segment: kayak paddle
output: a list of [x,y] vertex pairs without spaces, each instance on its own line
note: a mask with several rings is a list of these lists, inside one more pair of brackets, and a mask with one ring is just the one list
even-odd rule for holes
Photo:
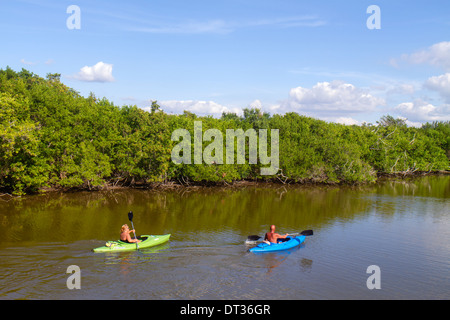
[[299,233],[289,234],[289,236],[299,236],[297,235],[312,236],[313,234],[313,230],[305,230]]
[[[298,236],[296,235],[312,236],[313,234],[313,230],[305,230],[299,233],[289,234],[289,236]],[[256,235],[251,235],[246,239],[249,241],[257,241],[263,237]]]
[[133,213],[131,210],[128,214],[128,217],[132,225],[132,229],[134,230],[134,235],[136,242],[136,246],[137,250],[139,248],[138,244],[135,230],[134,225],[132,219],[133,221]]

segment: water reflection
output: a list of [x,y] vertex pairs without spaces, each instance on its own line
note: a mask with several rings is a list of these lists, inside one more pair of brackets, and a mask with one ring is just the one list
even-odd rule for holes
[[305,258],[302,258],[300,261],[299,265],[300,267],[300,271],[304,272],[309,273],[312,271],[313,260]]
[[126,213],[131,209],[135,214],[134,222],[138,234],[148,234],[181,233],[191,240],[203,233],[210,234],[211,238],[217,238],[217,232],[224,232],[223,236],[239,233],[243,236],[250,234],[264,232],[270,224],[275,224],[287,232],[298,232],[311,226],[320,227],[338,220],[346,221],[366,215],[372,208],[385,215],[392,215],[400,209],[398,199],[409,197],[433,197],[437,199],[445,199],[450,197],[450,176],[439,177],[431,176],[416,180],[387,181],[386,183],[356,187],[335,187],[279,186],[255,185],[238,188],[192,188],[161,192],[142,190],[126,190],[102,192],[86,192],[59,194],[52,193],[25,197],[9,201],[0,201],[0,231],[3,235],[0,242],[41,241],[64,241],[68,242],[87,239],[115,239],[122,224],[127,222]]
[[105,257],[105,264],[127,264],[146,263],[147,261],[154,260],[158,258],[158,254],[162,253],[170,248],[170,241],[154,247],[140,249],[136,251],[130,251],[108,252],[102,253],[97,255]]
[[[255,184],[237,188],[186,188],[168,191],[126,190],[37,195],[0,201],[0,266],[3,271],[0,275],[0,298],[15,299],[29,298],[142,299],[222,299],[379,298],[448,298],[448,272],[450,208],[450,176],[429,176],[418,179],[391,181],[366,186],[344,187],[277,185],[272,186]],[[170,242],[160,246],[137,251],[95,254],[91,250],[119,237],[120,226],[128,221],[127,212],[134,211],[134,225],[138,234],[172,234]],[[265,233],[271,224],[276,224],[278,233],[293,233],[308,229],[314,229],[314,236],[307,238],[305,243],[291,251],[260,254],[249,254],[245,242],[248,235]],[[384,286],[381,292],[368,291],[365,286],[367,266],[375,263],[381,266]],[[80,265],[83,276],[81,293],[67,290],[65,269],[72,264]],[[276,287],[275,294],[263,289],[267,286]]]
[[[250,253],[257,256],[262,260],[262,264],[267,270],[267,274],[271,274],[275,269],[279,267],[284,263],[289,263],[288,259],[290,255],[300,250],[306,246],[303,242],[301,245],[288,250],[276,252],[265,252],[267,253],[260,252]],[[305,259],[310,261],[309,267],[312,268],[312,260]]]

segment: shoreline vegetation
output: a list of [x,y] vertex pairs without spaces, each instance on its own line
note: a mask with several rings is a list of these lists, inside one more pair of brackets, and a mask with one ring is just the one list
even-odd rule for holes
[[206,181],[194,182],[196,181],[182,183],[178,181],[156,182],[148,183],[140,182],[136,182],[132,185],[128,185],[112,184],[107,182],[94,188],[89,188],[85,186],[75,187],[44,187],[34,192],[24,193],[9,193],[8,190],[0,189],[0,200],[8,201],[21,196],[36,194],[69,193],[84,192],[92,192],[97,191],[101,192],[120,191],[136,189],[143,190],[151,190],[157,192],[161,192],[175,190],[196,190],[204,188],[220,188],[235,189],[251,187],[268,187],[272,186],[277,187],[301,186],[310,187],[338,187],[342,186],[349,187],[367,186],[388,181],[414,181],[414,179],[426,176],[450,176],[450,171],[431,171],[425,172],[421,171],[409,172],[383,173],[378,173],[376,180],[371,182],[353,183],[344,182],[334,183],[327,182],[301,181],[288,180],[284,181],[276,178],[260,180],[239,180],[228,183],[224,181],[214,182]]
[[[4,195],[20,195],[51,191],[95,190],[122,188],[174,188],[186,186],[235,186],[258,182],[285,184],[299,184],[350,185],[371,183],[387,178],[417,176],[429,174],[450,174],[450,121],[427,123],[418,128],[406,126],[406,120],[396,119],[389,115],[383,116],[376,124],[348,125],[329,123],[292,112],[282,115],[265,113],[258,109],[244,109],[242,116],[232,113],[223,113],[220,118],[201,117],[187,111],[178,115],[165,113],[154,100],[147,112],[135,105],[116,106],[105,98],[99,100],[92,92],[87,98],[60,82],[60,74],[48,74],[45,79],[24,69],[18,73],[8,67],[0,70],[0,191]],[[260,169],[267,166],[259,164],[217,164],[174,164],[171,159],[172,148],[178,143],[170,138],[175,129],[188,129],[192,136],[195,121],[202,121],[202,130],[217,129],[223,133],[228,129],[242,130],[279,129],[279,171],[273,176],[260,176]],[[203,149],[212,142],[203,141]],[[249,159],[247,142],[245,159]]]

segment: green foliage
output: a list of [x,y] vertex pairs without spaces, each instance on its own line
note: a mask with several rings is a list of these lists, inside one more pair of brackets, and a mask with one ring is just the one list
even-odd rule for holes
[[[220,119],[201,117],[187,111],[180,115],[170,115],[163,112],[156,101],[152,101],[151,111],[147,112],[135,106],[116,106],[105,98],[99,99],[92,93],[86,98],[60,82],[60,74],[48,74],[45,79],[23,69],[18,73],[8,67],[0,72],[0,188],[19,194],[38,191],[48,187],[97,189],[107,185],[128,185],[175,181],[188,184],[194,182],[230,183],[237,180],[252,179],[331,183],[362,183],[375,181],[379,172],[386,173],[443,170],[449,170],[450,144],[450,122],[439,122],[429,123],[420,128],[408,128],[405,121],[384,115],[376,125],[348,126],[326,122],[292,113],[271,116],[258,109],[245,109],[242,116],[232,113],[224,113]],[[260,176],[261,164],[249,164],[249,142],[246,138],[245,164],[226,163],[226,129],[258,130],[265,129],[279,129],[280,168],[276,176]],[[187,129],[193,138],[195,121],[201,121],[203,134],[207,129],[218,129],[222,134],[224,163],[176,164],[171,161],[171,151],[176,143],[170,139],[174,129]],[[213,141],[203,140],[202,151]],[[194,154],[194,142],[192,137],[190,153]]]
[[446,152],[448,158],[450,159],[450,121],[443,122],[438,122],[428,123],[422,126],[425,135],[435,142],[436,146],[442,149]]

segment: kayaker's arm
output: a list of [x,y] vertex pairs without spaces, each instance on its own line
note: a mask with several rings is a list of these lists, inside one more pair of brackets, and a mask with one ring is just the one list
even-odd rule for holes
[[272,233],[272,232],[270,233],[266,233],[265,235],[264,242],[269,243],[277,243],[277,240],[280,239],[284,239],[288,237],[290,235],[286,234],[283,236],[277,233]]
[[136,238],[137,238],[137,235],[134,229],[132,230],[131,231],[130,229],[129,234],[134,233]]
[[[141,240],[136,239],[132,239],[129,233],[127,236],[127,240],[130,244],[131,243],[141,242]],[[130,232],[130,233],[135,231],[133,230],[131,231]]]

